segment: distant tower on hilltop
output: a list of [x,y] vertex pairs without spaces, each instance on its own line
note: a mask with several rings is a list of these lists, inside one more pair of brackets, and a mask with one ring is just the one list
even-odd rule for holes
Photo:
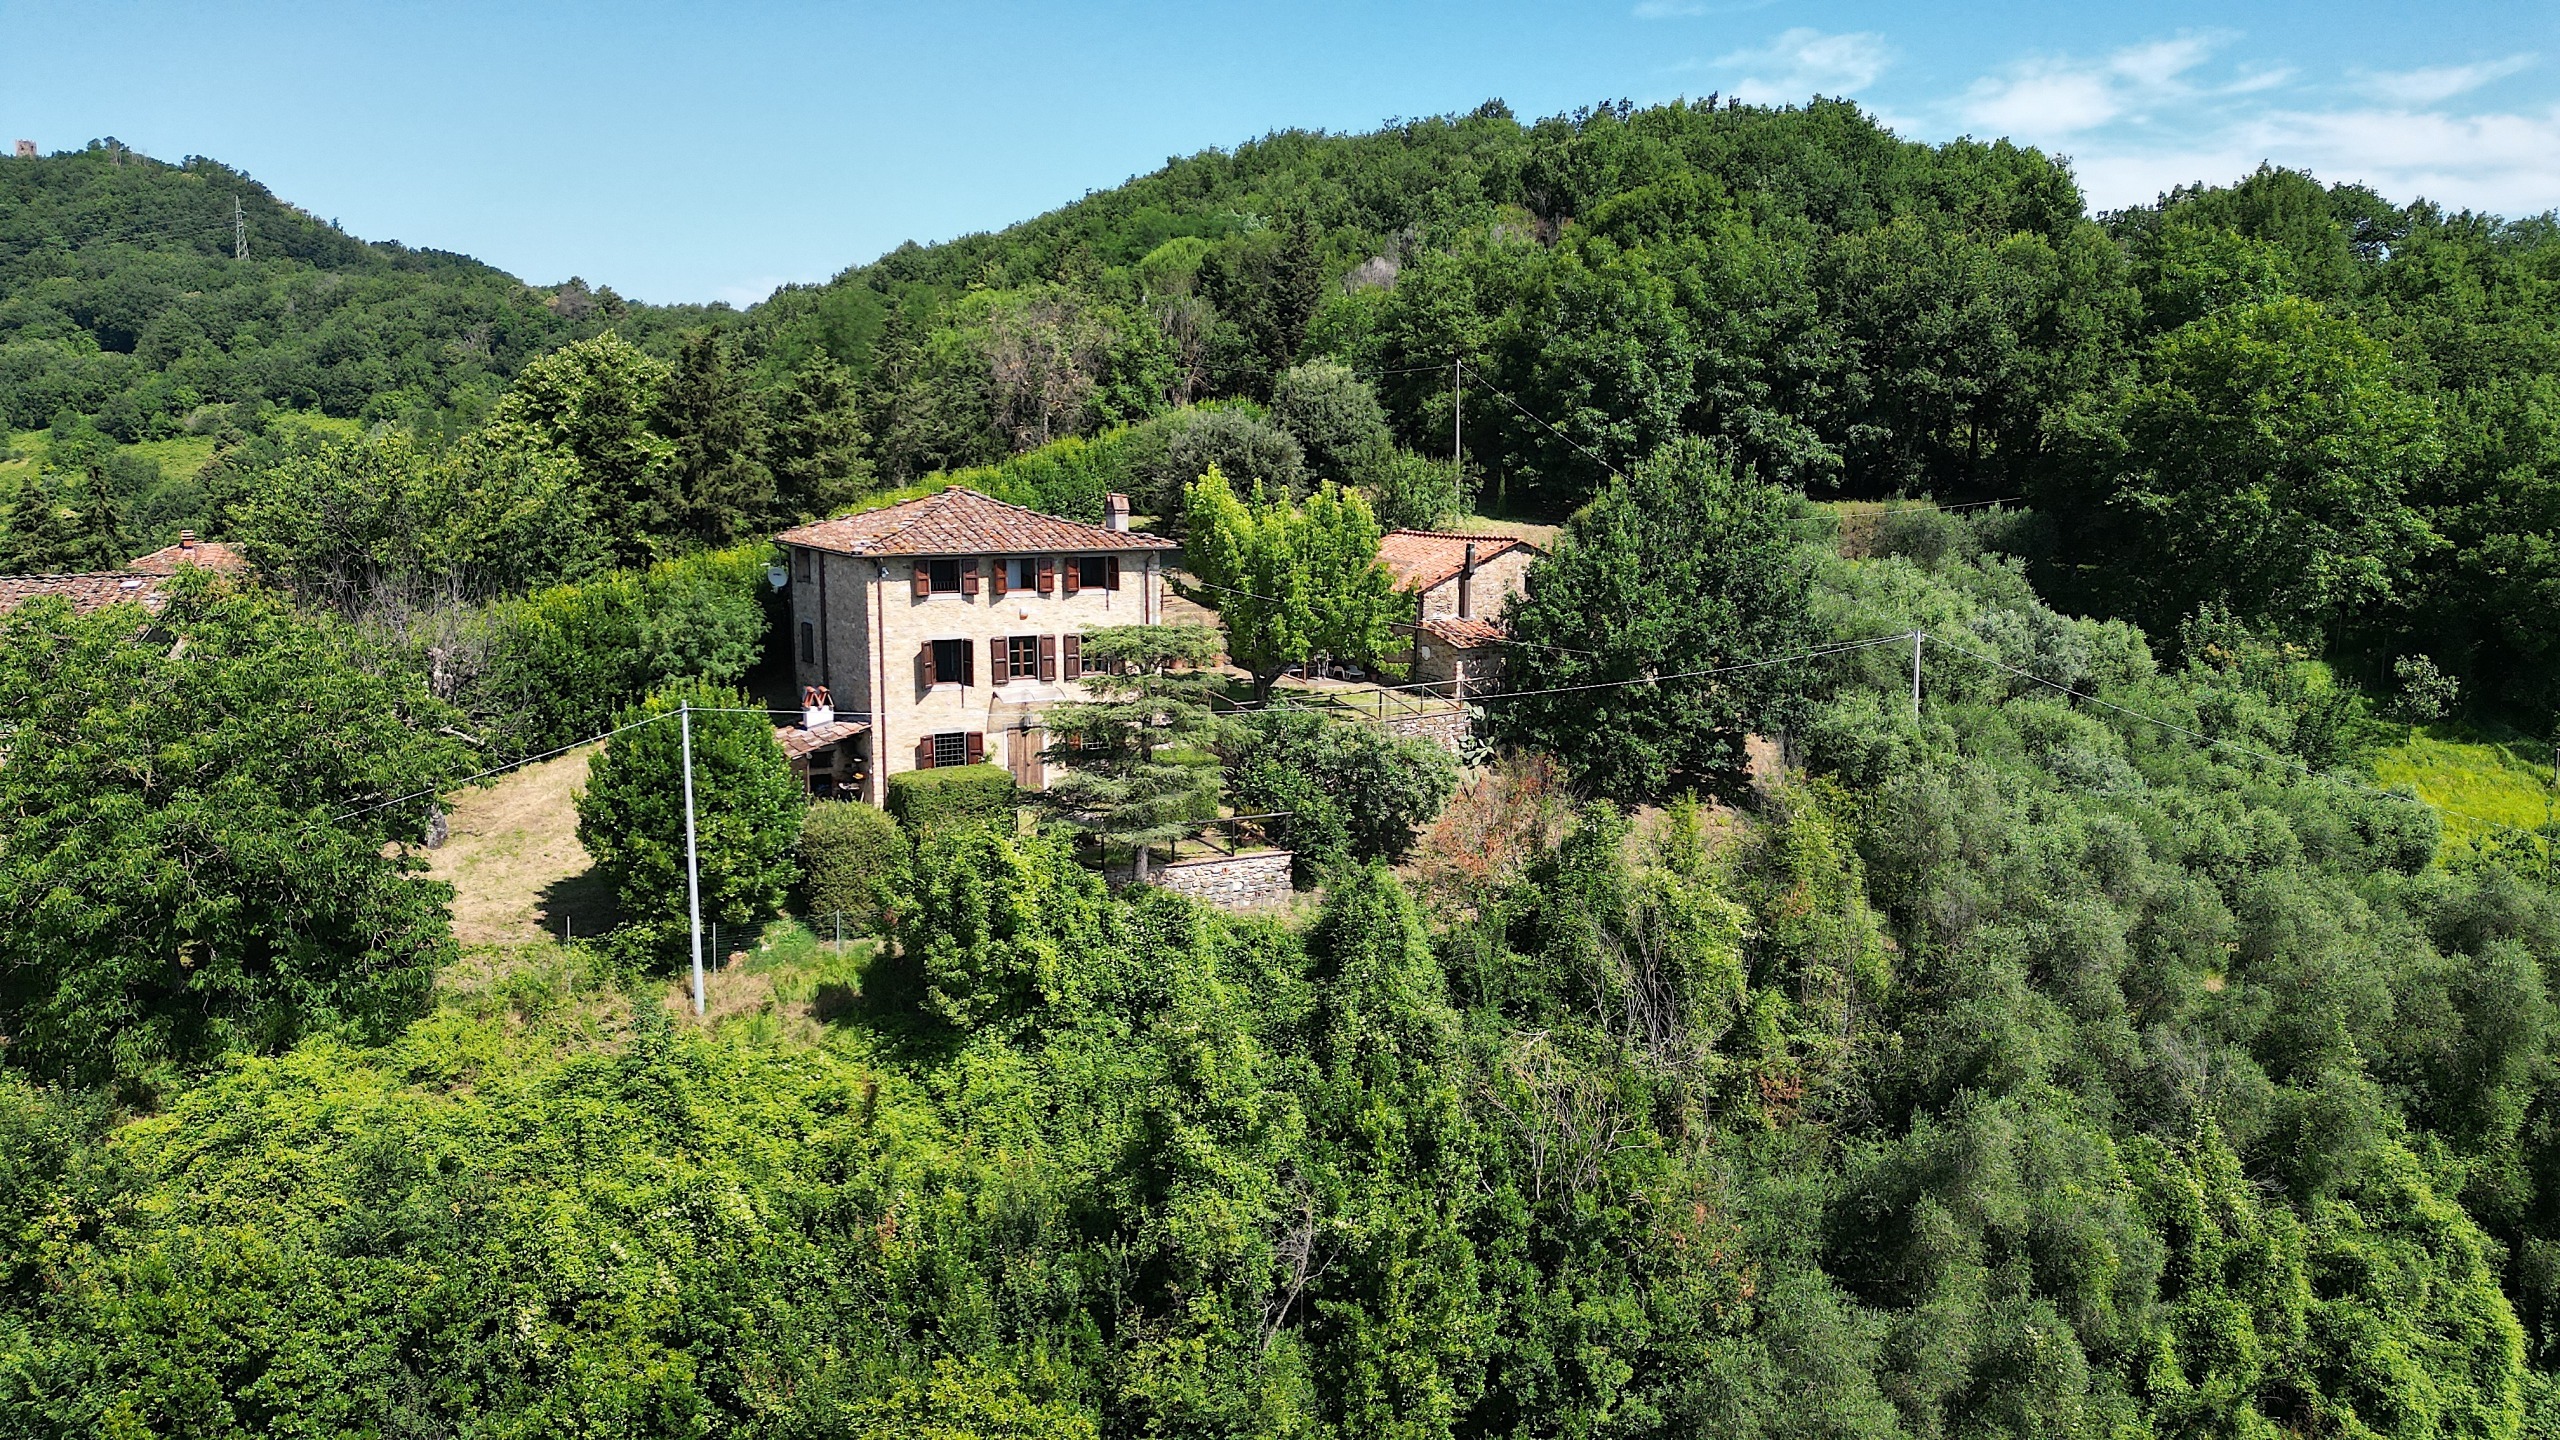
[[247,256],[248,243],[245,217],[239,196],[235,195],[234,231],[235,245],[235,260],[245,260]]
[[15,142],[15,154],[17,158],[36,159],[38,154],[36,142],[28,139],[20,139]]

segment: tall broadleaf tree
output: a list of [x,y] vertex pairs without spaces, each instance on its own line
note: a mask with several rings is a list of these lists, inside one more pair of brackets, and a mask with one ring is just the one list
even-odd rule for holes
[[1525,695],[1489,708],[1498,736],[1561,756],[1579,785],[1592,793],[1631,803],[1660,799],[1681,780],[1702,780],[1740,767],[1744,736],[1786,720],[1802,675],[1781,666],[1708,673],[1805,649],[1816,635],[1810,615],[1811,570],[1786,493],[1737,468],[1727,450],[1690,438],[1670,444],[1612,483],[1565,527],[1551,556],[1533,568],[1504,615],[1517,644],[1508,651],[1508,689]]
[[0,622],[0,731],[9,737],[0,775],[0,1021],[10,1062],[58,1079],[152,1088],[228,1050],[278,1050],[317,1030],[380,1039],[415,1017],[452,945],[445,908],[452,892],[395,842],[418,840],[436,784],[468,769],[469,754],[447,731],[454,715],[346,626],[200,574],[181,578],[159,616],[125,604],[78,616],[54,599],[27,603]]
[[[693,681],[668,688],[615,716],[621,731],[592,762],[577,804],[579,838],[613,886],[623,920],[671,936],[688,924],[683,726],[690,723],[695,836],[704,919],[731,925],[755,924],[776,915],[798,873],[797,854],[805,797],[763,711],[735,689]],[[688,721],[677,714],[687,704],[693,709]]]
[[1195,598],[1219,611],[1231,660],[1254,673],[1257,697],[1267,699],[1272,684],[1287,666],[1320,657],[1376,667],[1399,643],[1393,627],[1405,608],[1378,553],[1382,531],[1364,497],[1330,481],[1320,486],[1300,505],[1255,494],[1240,500],[1214,466],[1186,491],[1186,564],[1199,583]]

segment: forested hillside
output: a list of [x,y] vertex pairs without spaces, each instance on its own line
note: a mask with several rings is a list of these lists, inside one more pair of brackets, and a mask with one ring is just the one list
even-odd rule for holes
[[[738,314],[652,310],[340,235],[207,162],[161,167],[111,147],[0,167],[10,202],[0,395],[30,454],[0,461],[0,562],[105,567],[181,515],[242,547],[253,576],[180,575],[159,612],[25,602],[0,632],[0,1435],[1736,1437],[1740,1440],[2528,1440],[2560,1432],[2560,834],[2529,805],[2453,817],[2372,775],[2450,715],[2515,742],[2541,787],[2560,587],[2560,225],[2454,214],[2273,168],[2097,217],[2058,161],[2005,143],[1909,144],[1843,103],[1771,110],[1711,102],[1517,121],[1506,109],[1205,152],[1002,233],[904,249]],[[956,483],[1089,520],[1128,491],[1224,626],[1096,629],[1040,795],[979,764],[893,776],[892,805],[807,804],[746,678],[775,631],[767,536],[781,524]],[[1400,663],[1381,524],[1483,525],[1502,515],[1558,527],[1510,601],[1501,680],[1470,695],[1463,757],[1389,730],[1292,668]],[[464,948],[419,851],[457,789],[575,747],[583,873],[553,876],[523,939]],[[1236,916],[1104,872],[1241,814],[1293,849],[1290,904]],[[698,784],[709,1001],[692,1007],[683,805]],[[134,447],[214,436],[184,495]],[[232,191],[254,215],[249,260],[231,254]],[[570,934],[571,890],[613,913]]]

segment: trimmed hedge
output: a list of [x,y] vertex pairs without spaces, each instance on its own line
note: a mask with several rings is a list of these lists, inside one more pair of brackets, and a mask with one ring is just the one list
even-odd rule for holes
[[1006,815],[1016,803],[1016,788],[1009,771],[989,763],[899,772],[888,777],[885,809],[913,835],[923,836]]
[[822,801],[809,805],[803,818],[799,843],[805,918],[822,934],[828,921],[839,914],[866,931],[878,924],[906,886],[911,864],[911,850],[907,837],[888,815],[866,804],[844,801]]

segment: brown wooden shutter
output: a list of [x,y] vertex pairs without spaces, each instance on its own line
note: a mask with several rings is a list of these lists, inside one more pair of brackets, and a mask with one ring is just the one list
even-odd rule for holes
[[919,739],[917,750],[917,769],[934,769],[934,744],[932,735],[927,735]]
[[1063,567],[1063,593],[1070,595],[1079,593],[1081,586],[1081,565],[1078,557],[1067,557]]
[[999,685],[1006,683],[1009,677],[1009,657],[1007,651],[1007,640],[1003,637],[993,637],[987,641],[990,659],[990,679],[992,684]]
[[961,589],[964,596],[976,596],[980,590],[978,559],[973,557],[960,561],[961,577]]
[[1008,578],[1009,562],[1007,557],[997,556],[992,559],[991,587],[993,596],[1001,597],[1008,593]]
[[920,657],[921,673],[924,685],[930,687],[939,683],[936,673],[935,650],[934,642],[927,640],[920,645]]
[[914,562],[913,571],[913,593],[915,598],[922,599],[929,598],[932,592],[929,561],[919,559]]
[[966,733],[966,761],[972,765],[984,763],[984,732],[971,731]]
[[1045,596],[1053,592],[1055,576],[1055,558],[1043,556],[1037,562],[1036,587],[1038,593]]
[[1058,637],[1043,634],[1038,639],[1038,678],[1043,681],[1054,681],[1058,674]]
[[1119,557],[1113,556],[1106,559],[1106,588],[1115,591],[1121,589],[1121,574]]
[[1079,678],[1083,673],[1080,652],[1081,635],[1077,633],[1070,633],[1060,637],[1062,656],[1062,674],[1069,679]]

